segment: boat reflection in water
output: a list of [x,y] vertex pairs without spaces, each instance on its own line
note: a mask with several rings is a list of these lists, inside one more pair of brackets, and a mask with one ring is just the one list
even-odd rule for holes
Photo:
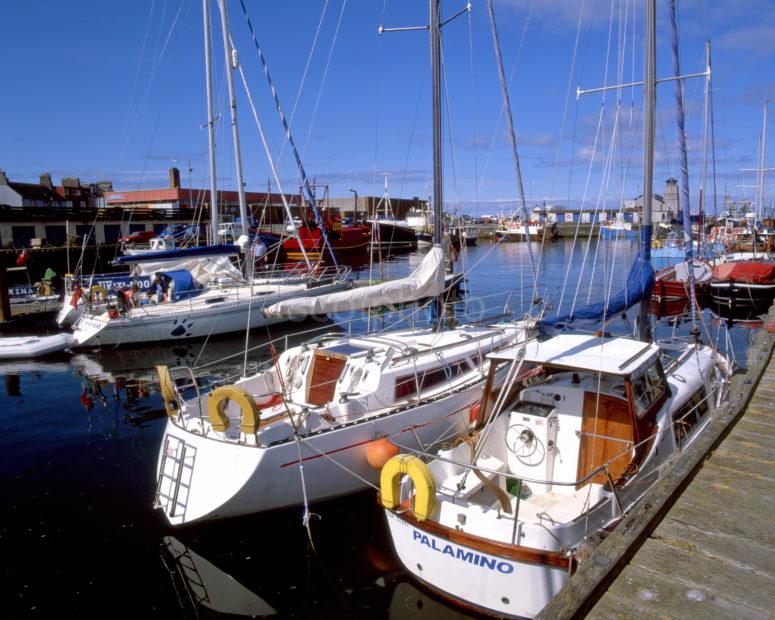
[[370,492],[318,505],[311,526],[312,545],[302,524],[300,511],[294,510],[191,527],[161,539],[160,559],[171,578],[174,595],[164,597],[177,601],[182,617],[218,617],[222,614],[257,617],[385,617],[390,603],[391,585],[401,577],[384,530],[382,516]]
[[167,536],[162,539],[162,560],[169,570],[182,607],[189,603],[195,608],[189,611],[194,616],[198,616],[198,605],[220,613],[253,617],[275,616],[277,612],[273,607],[242,584],[188,547],[175,537]]
[[394,588],[389,613],[390,620],[466,620],[478,617],[466,614],[458,609],[447,606],[408,581],[403,581],[396,584]]

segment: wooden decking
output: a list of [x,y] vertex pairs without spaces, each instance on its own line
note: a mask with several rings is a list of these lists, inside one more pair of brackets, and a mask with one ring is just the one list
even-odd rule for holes
[[588,618],[775,618],[775,358],[772,358],[744,414],[708,460],[662,521],[592,610]]
[[[775,336],[762,329],[749,350],[746,373],[733,378],[729,401],[719,411],[699,440],[692,445],[670,471],[592,554],[553,601],[540,613],[540,618],[714,618],[775,618],[775,358],[772,354]],[[775,321],[775,307],[766,321]]]

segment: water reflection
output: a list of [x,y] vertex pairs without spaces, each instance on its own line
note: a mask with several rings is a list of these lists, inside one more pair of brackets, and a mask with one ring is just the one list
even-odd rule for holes
[[449,606],[437,600],[410,582],[405,581],[395,584],[389,610],[389,619],[394,620],[460,620],[478,617],[469,615],[457,608]]
[[162,560],[169,570],[176,593],[183,609],[190,603],[193,608],[191,616],[199,616],[197,606],[201,606],[216,612],[251,617],[265,617],[278,613],[272,606],[225,572],[207,560],[173,536],[167,536],[162,539]]
[[310,538],[301,523],[301,510],[293,510],[191,526],[163,536],[161,559],[170,576],[175,599],[185,617],[231,614],[266,616],[277,614],[286,617],[350,617],[383,616],[389,604],[390,586],[400,574],[384,528],[384,517],[371,492],[362,494],[315,506]]

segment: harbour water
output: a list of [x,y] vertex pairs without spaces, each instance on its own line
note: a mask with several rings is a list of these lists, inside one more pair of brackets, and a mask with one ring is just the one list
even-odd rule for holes
[[[52,617],[67,613],[86,616],[189,618],[229,615],[296,617],[448,617],[457,613],[409,582],[393,555],[374,491],[314,506],[309,536],[302,525],[300,509],[172,529],[153,507],[156,460],[165,422],[155,384],[155,365],[192,366],[207,374],[230,374],[243,368],[244,334],[191,343],[159,343],[153,346],[57,356],[40,362],[5,363],[0,368],[5,388],[0,395],[0,491],[4,500],[0,528],[0,566],[6,617]],[[538,265],[539,285],[534,290],[526,244],[481,244],[464,255],[462,263],[470,269],[464,286],[470,318],[479,319],[530,306],[538,297],[552,307],[551,313],[621,289],[637,245],[628,241],[599,243],[573,252],[570,240],[548,244]],[[741,360],[751,332],[743,326],[731,327],[705,313],[703,335]],[[330,321],[277,326],[250,334],[251,347],[270,336],[300,340],[294,333],[315,328],[342,329],[334,323],[348,317],[335,317]],[[377,265],[370,277],[394,277],[407,274],[423,259],[419,251]],[[659,334],[687,333],[688,324],[665,324]],[[357,278],[370,278],[367,264],[355,267]],[[249,363],[263,360],[267,354],[260,350],[249,353]],[[373,320],[389,325],[395,315]],[[610,330],[627,330],[618,319]]]

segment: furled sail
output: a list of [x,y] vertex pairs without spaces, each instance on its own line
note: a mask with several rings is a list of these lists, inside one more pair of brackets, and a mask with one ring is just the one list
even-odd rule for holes
[[629,272],[624,289],[604,302],[593,303],[566,314],[542,320],[538,323],[543,327],[561,327],[566,324],[576,321],[599,321],[605,318],[609,318],[633,306],[641,301],[649,299],[655,283],[655,274],[650,262],[643,259],[642,254],[637,255]]
[[378,284],[314,297],[304,297],[284,300],[267,307],[264,312],[267,317],[299,316],[323,314],[369,308],[384,305],[397,304],[440,295],[445,287],[444,258],[442,249],[434,246],[424,258],[419,267],[408,277]]

